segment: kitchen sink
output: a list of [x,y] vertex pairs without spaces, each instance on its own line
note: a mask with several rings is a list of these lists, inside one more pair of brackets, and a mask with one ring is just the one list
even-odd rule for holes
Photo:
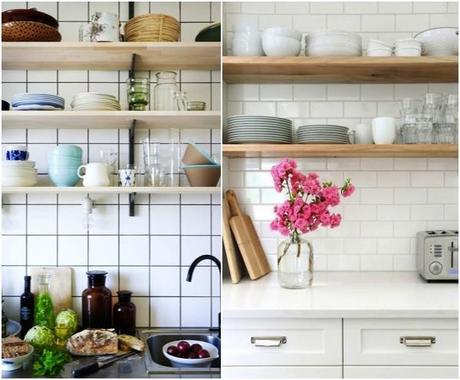
[[184,329],[180,330],[151,330],[141,331],[140,334],[146,345],[145,354],[145,362],[148,374],[174,374],[183,375],[190,374],[213,375],[220,374],[220,357],[214,360],[209,368],[177,368],[172,366],[170,362],[163,354],[162,349],[164,345],[170,342],[178,340],[196,340],[206,342],[212,344],[217,347],[220,355],[220,340],[217,335],[206,330],[195,330]]

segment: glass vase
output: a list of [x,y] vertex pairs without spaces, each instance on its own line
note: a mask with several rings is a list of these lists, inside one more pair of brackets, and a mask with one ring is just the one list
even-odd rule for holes
[[154,109],[158,111],[173,111],[177,110],[176,105],[175,95],[179,90],[176,81],[176,72],[166,71],[164,72],[158,72],[156,75],[157,79],[157,83],[154,88]]
[[311,243],[301,237],[291,237],[281,243],[278,248],[278,256],[277,260],[278,266],[278,280],[280,285],[285,288],[296,289],[306,288],[311,286],[313,278],[313,248]]

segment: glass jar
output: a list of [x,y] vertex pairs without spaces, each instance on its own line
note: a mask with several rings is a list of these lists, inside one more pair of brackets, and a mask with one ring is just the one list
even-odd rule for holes
[[128,78],[126,82],[127,86],[127,97],[130,110],[142,111],[146,110],[149,102],[150,84],[148,78],[144,78],[138,79]]
[[107,272],[103,271],[87,271],[88,281],[88,288],[82,292],[82,325],[83,329],[90,328],[112,328],[112,293],[105,285]]
[[165,71],[156,73],[157,83],[154,88],[154,110],[163,111],[173,111],[177,109],[175,97],[175,93],[179,91],[176,81],[176,73],[171,71]]
[[55,317],[52,299],[49,290],[50,274],[39,274],[39,282],[38,293],[35,304],[34,311],[34,324],[47,327],[53,330],[55,325]]
[[134,336],[136,332],[135,330],[136,314],[136,309],[135,305],[131,301],[132,291],[122,290],[117,292],[119,300],[114,306],[113,311],[113,322],[115,330],[117,334],[125,334]]
[[278,256],[277,260],[278,266],[278,280],[280,285],[285,288],[294,289],[299,289],[311,286],[313,278],[313,248],[310,242],[299,236],[292,236],[282,242],[278,248]]

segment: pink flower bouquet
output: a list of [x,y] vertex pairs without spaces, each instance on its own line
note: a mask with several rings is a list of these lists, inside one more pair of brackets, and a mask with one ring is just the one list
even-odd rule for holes
[[334,228],[340,225],[342,219],[340,214],[331,212],[331,208],[340,204],[341,196],[347,197],[354,193],[355,188],[348,178],[340,188],[329,181],[321,183],[318,174],[312,173],[305,175],[298,171],[296,161],[285,158],[277,165],[273,166],[271,172],[274,182],[274,186],[277,192],[287,191],[288,198],[285,202],[275,207],[276,218],[271,223],[272,230],[278,231],[285,236],[290,236],[295,241],[299,241],[300,235],[317,230],[320,226]]

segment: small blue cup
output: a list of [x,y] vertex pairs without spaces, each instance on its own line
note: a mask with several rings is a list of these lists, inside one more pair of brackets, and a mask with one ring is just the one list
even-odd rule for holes
[[28,160],[29,156],[29,154],[26,146],[16,145],[12,146],[8,146],[6,150],[6,160],[15,161],[24,161]]

